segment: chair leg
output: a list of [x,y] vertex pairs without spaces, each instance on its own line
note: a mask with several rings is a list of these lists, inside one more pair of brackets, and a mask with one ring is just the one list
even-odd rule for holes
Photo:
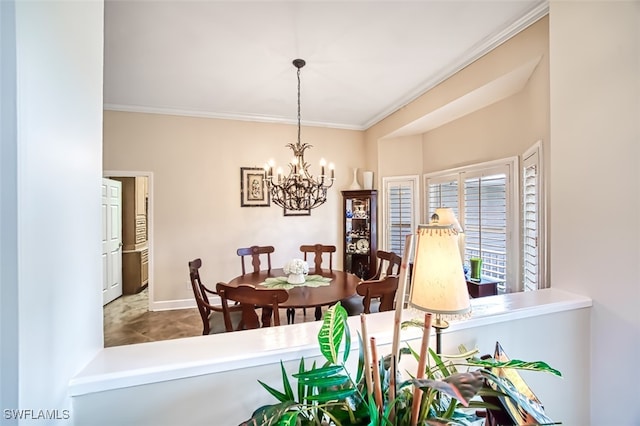
[[261,317],[262,321],[262,327],[267,327],[271,326],[271,318],[273,314],[273,309],[270,307],[263,307],[262,309],[262,313]]
[[322,308],[319,306],[318,305],[315,309],[315,318],[317,321],[321,319],[322,317]]
[[293,308],[287,308],[286,313],[287,319],[287,323],[289,324],[293,324],[295,315],[295,309]]

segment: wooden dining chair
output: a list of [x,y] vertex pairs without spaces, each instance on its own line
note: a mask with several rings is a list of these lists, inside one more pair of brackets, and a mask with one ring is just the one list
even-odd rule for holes
[[[191,284],[196,302],[203,324],[203,335],[215,334],[226,331],[224,320],[223,308],[222,305],[212,305],[208,296],[219,296],[217,292],[209,289],[202,283],[200,276],[200,269],[202,266],[202,260],[198,258],[188,262]],[[229,309],[229,320],[239,324],[242,319],[242,315],[240,306],[231,306]]]
[[366,279],[368,280],[376,280],[388,275],[399,275],[402,259],[400,256],[393,252],[388,252],[379,250],[375,253],[378,260],[378,265],[376,274]]
[[[378,261],[377,273],[363,282],[369,283],[370,282],[374,284],[382,282],[384,277],[394,275],[399,276],[402,259],[400,256],[393,252],[388,252],[379,250],[375,253]],[[356,292],[356,294],[340,301],[350,315],[355,315],[364,312],[365,294]],[[377,304],[374,302],[374,310],[377,309]],[[384,308],[388,306],[385,298]],[[370,301],[366,303],[372,303]]]
[[[271,326],[271,316],[273,316],[273,323],[276,327],[280,325],[279,312],[279,305],[287,300],[289,296],[286,290],[280,289],[268,289],[258,288],[249,284],[242,284],[236,287],[228,285],[224,283],[217,283],[216,290],[221,298],[225,326],[227,331],[245,330]],[[239,326],[234,326],[232,319],[232,308],[240,307],[242,314],[242,320]],[[255,308],[262,308],[262,315],[260,320]],[[238,303],[238,305],[230,306],[228,301],[233,301]]]
[[[310,254],[314,254],[314,269],[313,274],[322,275],[324,271],[333,271],[333,253],[335,253],[337,249],[335,245],[329,245],[316,244],[312,245],[301,245],[300,250],[303,254],[305,262]],[[292,307],[287,310],[287,321],[292,324],[295,316],[295,311]],[[323,263],[324,254],[328,254],[328,269],[323,269],[322,265]],[[321,307],[316,307],[315,312],[316,319],[317,318],[321,317],[322,313]],[[306,308],[303,308],[303,313],[306,317]]]
[[[314,263],[315,271],[312,273],[321,275],[323,272],[323,257],[328,257],[328,272],[333,270],[332,264],[333,260],[333,255],[336,251],[336,246],[330,245],[314,244],[316,245],[301,245],[300,250],[304,255],[304,260],[307,261],[307,256],[313,253],[314,255]],[[323,256],[324,254],[328,254],[328,256]]]
[[361,281],[356,288],[357,295],[353,297],[341,301],[341,305],[347,310],[348,315],[352,316],[362,313],[366,314],[393,310],[395,306],[395,298],[399,281],[399,275],[388,275],[382,279]]
[[273,246],[254,246],[256,245],[250,247],[237,249],[237,255],[240,256],[242,269],[242,275],[246,274],[245,257],[251,256],[251,264],[253,267],[253,272],[259,272],[261,269],[261,256],[266,257],[267,271],[271,271],[271,253],[274,253],[275,249]]

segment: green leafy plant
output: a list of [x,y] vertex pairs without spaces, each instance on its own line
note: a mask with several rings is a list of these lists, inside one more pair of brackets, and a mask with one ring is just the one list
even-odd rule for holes
[[[259,380],[257,381],[279,402],[261,407],[254,412],[251,418],[244,422],[240,426],[294,425],[298,426],[327,425],[407,426],[412,424],[412,416],[417,414],[416,425],[469,425],[478,420],[475,409],[500,410],[500,406],[486,402],[482,399],[499,402],[506,398],[528,411],[535,412],[548,423],[554,423],[544,416],[542,408],[525,396],[506,378],[494,373],[498,369],[517,369],[548,372],[560,377],[561,373],[542,362],[528,362],[516,360],[504,361],[477,358],[478,350],[468,351],[462,346],[460,355],[446,357],[441,356],[430,350],[423,377],[392,380],[391,358],[387,355],[371,362],[376,362],[379,376],[374,379],[379,385],[378,399],[368,388],[365,378],[365,365],[364,346],[359,334],[360,344],[359,358],[355,379],[350,375],[345,365],[351,351],[351,338],[345,309],[338,303],[327,310],[318,337],[320,351],[325,360],[322,366],[317,366],[314,361],[309,367],[304,359],[300,360],[297,372],[290,376],[298,382],[294,386],[281,361],[282,391]],[[410,347],[400,349],[400,355],[412,356],[420,362],[420,355]],[[421,394],[414,404],[415,389],[421,389]],[[420,326],[419,322],[413,323],[406,326]],[[389,392],[393,383],[395,392]]]

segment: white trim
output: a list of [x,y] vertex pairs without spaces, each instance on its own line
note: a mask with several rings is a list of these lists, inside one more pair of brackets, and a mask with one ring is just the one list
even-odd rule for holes
[[[154,301],[153,305],[151,310],[156,311],[162,311],[173,310],[186,309],[197,308],[197,306],[194,298],[186,298],[188,299],[183,299],[163,301]],[[215,305],[220,305],[221,303],[220,297],[216,295],[210,295],[208,296],[210,304]]]
[[147,177],[148,205],[147,229],[148,233],[148,240],[147,242],[149,254],[148,273],[148,308],[151,312],[155,303],[154,266],[154,259],[155,255],[154,244],[154,214],[153,191],[154,187],[153,176],[153,172],[147,171],[125,171],[103,170],[103,177],[107,178],[118,177],[134,177],[143,176]]
[[184,309],[197,308],[194,298],[190,298],[186,299],[163,301],[154,301],[150,306],[150,310],[155,311],[162,311]]
[[[257,122],[297,125],[297,120],[288,118],[257,115],[224,113],[170,108],[155,107],[135,105],[104,104],[102,109],[106,110],[139,113],[170,115],[218,119]],[[314,127],[321,127],[350,130],[364,131],[366,128],[362,126],[339,123],[308,121],[302,120],[300,125]]]
[[500,159],[487,161],[485,162],[472,164],[458,167],[435,172],[432,172],[424,174],[425,179],[428,178],[433,178],[450,175],[457,173],[460,173],[478,170],[478,169],[489,168],[502,165],[509,164],[518,164],[518,156],[512,156]]

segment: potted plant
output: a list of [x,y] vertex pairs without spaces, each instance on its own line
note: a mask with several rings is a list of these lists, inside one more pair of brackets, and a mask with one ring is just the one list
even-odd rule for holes
[[[366,352],[360,338],[359,361],[355,375],[351,375],[345,366],[351,347],[351,336],[347,322],[347,311],[338,303],[327,310],[318,337],[320,351],[326,360],[323,365],[309,364],[301,358],[297,373],[291,375],[298,382],[294,385],[281,362],[282,391],[259,380],[257,381],[279,402],[258,408],[250,418],[240,425],[358,425],[381,426],[438,425],[459,425],[484,424],[474,411],[480,409],[495,413],[503,409],[505,400],[524,411],[533,413],[529,419],[539,424],[550,422],[536,399],[524,394],[508,378],[494,372],[506,369],[519,369],[548,372],[558,376],[562,374],[543,362],[527,362],[516,360],[479,359],[477,350],[465,352],[447,360],[429,349],[428,357],[422,350],[418,353],[409,347],[401,349],[400,354],[415,357],[420,368],[415,377],[403,380],[393,374],[393,360],[390,355],[377,358],[375,345],[372,346],[372,364],[365,367]],[[403,325],[410,326],[425,326],[427,337],[431,325],[412,322]],[[427,348],[428,338],[421,347]]]

